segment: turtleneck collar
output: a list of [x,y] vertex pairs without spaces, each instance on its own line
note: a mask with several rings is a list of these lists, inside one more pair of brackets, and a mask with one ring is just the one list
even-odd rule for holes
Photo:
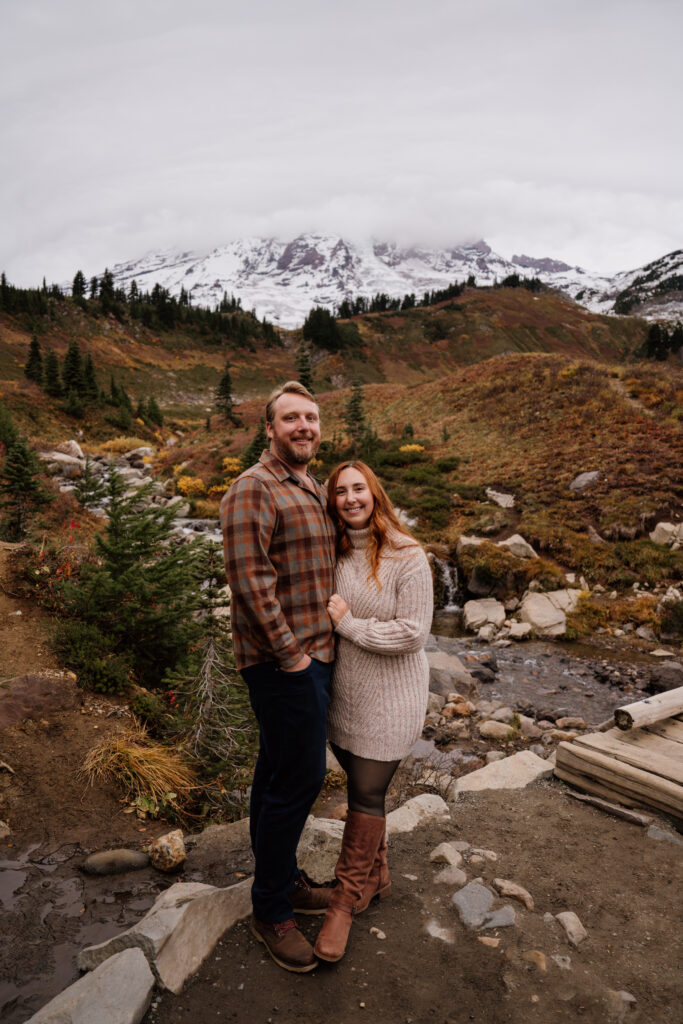
[[347,528],[346,532],[352,547],[355,549],[361,549],[366,547],[369,543],[371,531],[369,526],[362,529],[357,529]]

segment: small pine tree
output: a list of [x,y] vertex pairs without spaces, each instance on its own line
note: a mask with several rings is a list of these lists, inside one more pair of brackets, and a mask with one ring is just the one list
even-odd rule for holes
[[366,426],[366,419],[364,409],[362,385],[356,379],[352,385],[351,395],[345,409],[344,420],[346,430],[351,439],[354,452],[357,452],[365,434]]
[[147,417],[151,423],[160,427],[163,426],[164,418],[160,408],[154,396],[153,396],[148,399],[146,413]]
[[71,391],[78,397],[82,399],[85,392],[85,386],[83,362],[79,346],[77,340],[72,340],[69,344],[62,369],[62,374],[63,390],[68,395]]
[[314,393],[313,375],[309,348],[303,342],[299,348],[297,354],[296,361],[297,379],[312,393]]
[[99,394],[99,389],[96,376],[94,364],[91,354],[87,353],[83,366],[83,373],[84,391],[86,399],[90,402],[97,402]]
[[25,535],[31,511],[37,506],[46,502],[48,497],[39,480],[39,470],[36,458],[23,438],[17,437],[10,445],[0,471],[0,507],[6,510],[3,526],[5,534],[10,540],[19,539]]
[[245,469],[256,463],[259,459],[264,449],[268,447],[268,441],[264,419],[260,418],[258,428],[256,434],[241,457],[242,466]]
[[234,417],[234,403],[232,391],[231,369],[229,359],[225,365],[224,370],[217,387],[214,400],[217,408],[224,416],[226,420],[233,421]]
[[172,544],[175,510],[147,504],[152,489],[149,484],[126,498],[126,485],[119,473],[111,472],[107,490],[107,533],[95,535],[96,559],[83,564],[78,584],[66,581],[63,590],[66,611],[99,632],[106,639],[108,648],[130,665],[138,682],[145,686],[158,687],[167,671],[178,667],[188,656],[190,645],[198,633],[194,616],[198,594],[194,565],[197,543]]
[[195,564],[198,589],[201,593],[198,620],[199,637],[192,647],[190,657],[180,670],[166,675],[165,684],[175,692],[178,715],[174,730],[190,753],[199,761],[201,778],[208,783],[220,777],[220,789],[209,789],[206,794],[221,804],[239,804],[233,793],[245,789],[253,760],[256,732],[246,689],[236,668],[233,654],[229,613],[229,601],[224,592],[225,576],[222,550],[218,544],[205,543],[199,548]]
[[41,348],[40,344],[36,335],[34,333],[30,345],[28,358],[24,370],[26,377],[39,385],[42,385],[43,373],[43,364]]
[[48,348],[44,361],[43,386],[46,393],[52,397],[60,397],[62,394],[62,389],[60,368],[58,358],[54,350]]
[[86,456],[85,466],[81,478],[77,480],[74,489],[74,496],[85,509],[101,505],[107,493],[107,487],[103,479],[93,469],[91,458]]
[[82,271],[78,270],[74,277],[72,285],[72,296],[74,300],[82,300],[85,298],[86,288],[86,280]]
[[5,450],[8,450],[17,438],[17,434],[10,411],[1,401],[0,404],[0,445],[4,446]]
[[82,418],[85,412],[85,403],[82,395],[73,390],[69,390],[64,401],[63,406],[64,410],[67,414],[76,418]]

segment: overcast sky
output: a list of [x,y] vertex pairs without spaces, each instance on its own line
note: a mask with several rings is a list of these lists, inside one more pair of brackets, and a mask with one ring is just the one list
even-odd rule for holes
[[483,237],[501,254],[547,255],[605,273],[633,268],[683,245],[683,135],[681,131],[683,3],[676,0],[271,0],[0,0],[0,267],[15,284],[70,280],[77,268],[89,275],[117,262],[167,247],[208,249],[247,234],[289,238],[308,230],[401,241],[451,245]]

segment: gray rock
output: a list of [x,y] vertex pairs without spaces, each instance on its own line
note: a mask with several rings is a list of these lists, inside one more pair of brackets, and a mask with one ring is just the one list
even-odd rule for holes
[[128,948],[110,957],[92,971],[71,985],[38,1011],[26,1024],[140,1024],[148,1009],[154,985],[154,976],[141,949]]
[[659,522],[654,529],[649,535],[651,541],[657,544],[667,546],[672,544],[676,538],[678,529],[675,524],[668,522]]
[[510,725],[503,722],[493,721],[489,720],[479,724],[478,731],[481,737],[486,739],[501,740],[506,740],[511,734],[513,730]]
[[476,698],[477,694],[476,682],[457,656],[440,650],[427,653],[430,672],[429,688],[431,692],[446,697],[452,692],[457,692],[463,696]]
[[489,764],[503,759],[507,756],[503,751],[495,750],[491,750],[486,752],[485,759],[487,764]]
[[501,927],[514,926],[516,923],[516,914],[514,909],[511,905],[507,905],[497,910],[488,913],[482,926],[483,929],[489,929]]
[[460,919],[465,926],[473,929],[481,927],[486,919],[494,900],[494,895],[487,887],[475,882],[471,882],[453,895],[452,900],[458,911]]
[[683,686],[683,663],[676,661],[667,661],[655,665],[650,672],[648,689],[654,694],[674,689]]
[[334,870],[339,856],[344,828],[344,822],[337,820],[309,816],[303,831],[297,850],[297,862],[301,870],[305,872],[311,880],[319,884],[332,881],[335,877]]
[[530,544],[519,534],[515,534],[505,540],[498,542],[497,546],[506,548],[515,556],[519,558],[538,558],[537,554]]
[[446,701],[446,695],[437,693],[430,691],[428,695],[427,713],[440,713],[440,712]]
[[514,711],[510,706],[505,706],[498,709],[490,715],[490,719],[495,722],[502,722],[510,725],[514,721],[515,713]]
[[200,883],[176,883],[158,897],[150,911],[131,928],[107,941],[80,951],[77,960],[79,970],[91,970],[123,950],[138,947],[147,958],[160,986],[177,994],[181,991],[185,980],[194,973],[227,929],[251,913],[251,878],[222,890]]
[[445,842],[438,845],[430,854],[430,861],[433,863],[443,863],[457,867],[461,865],[463,860],[462,855],[450,842]]
[[81,460],[85,458],[84,454],[80,446],[76,441],[72,439],[61,443],[56,446],[55,451],[59,453],[65,454]]
[[490,623],[499,628],[503,625],[505,618],[505,609],[502,603],[492,598],[466,602],[464,608],[464,624],[466,629],[474,631]]
[[500,506],[504,508],[510,508],[514,507],[515,499],[513,495],[502,492],[499,492],[491,488],[487,488],[485,492],[487,498]]
[[583,472],[576,477],[569,486],[570,490],[577,491],[582,491],[594,485],[599,479],[600,475],[599,471],[590,471],[588,472]]
[[438,872],[434,877],[434,882],[440,884],[445,884],[460,887],[464,885],[467,881],[467,875],[465,871],[458,867],[453,865],[449,865]]
[[650,626],[643,625],[636,628],[635,632],[638,637],[648,642],[656,642],[656,635]]
[[81,870],[88,874],[101,875],[107,875],[121,873],[131,870],[138,870],[148,866],[150,859],[148,854],[142,851],[119,848],[115,849],[96,852],[87,857],[81,866]]

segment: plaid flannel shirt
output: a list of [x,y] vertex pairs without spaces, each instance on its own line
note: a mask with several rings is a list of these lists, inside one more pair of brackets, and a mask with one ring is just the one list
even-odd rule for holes
[[326,610],[327,601],[334,591],[334,563],[335,529],[326,509],[325,489],[309,473],[305,483],[266,449],[258,463],[247,470],[231,485],[220,505],[227,579],[232,592],[231,612],[234,650],[238,668],[275,660],[282,668],[291,668],[305,654],[329,663],[334,657],[334,637],[332,625]]

